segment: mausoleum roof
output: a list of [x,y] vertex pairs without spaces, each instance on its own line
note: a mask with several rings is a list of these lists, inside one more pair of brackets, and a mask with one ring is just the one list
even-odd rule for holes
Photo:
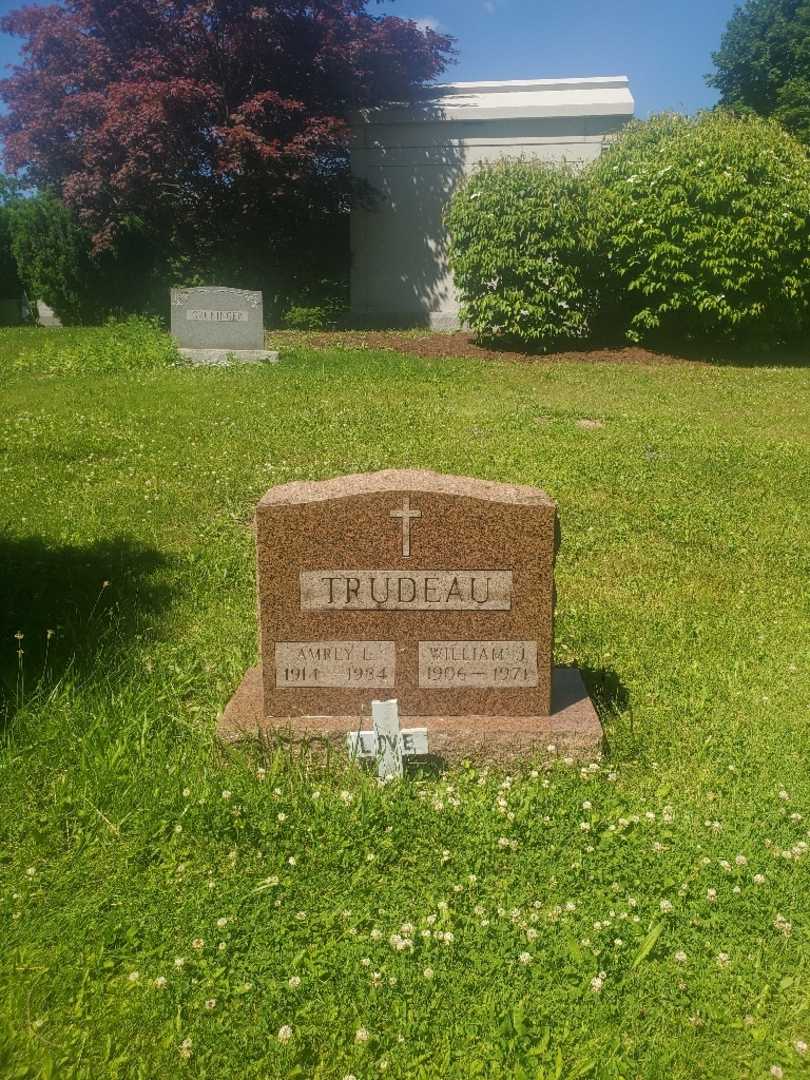
[[631,116],[635,110],[627,76],[602,77],[542,79],[506,81],[464,82],[436,85],[426,88],[415,102],[408,104],[394,104],[360,111],[357,122],[374,124],[409,123],[421,120],[445,120],[452,121],[527,118],[599,116]]

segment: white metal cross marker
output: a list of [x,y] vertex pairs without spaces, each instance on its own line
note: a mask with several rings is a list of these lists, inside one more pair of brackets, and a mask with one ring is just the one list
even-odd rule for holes
[[350,756],[358,760],[376,760],[379,778],[403,775],[405,758],[416,756],[422,756],[428,753],[428,733],[426,728],[399,729],[398,700],[393,699],[385,701],[372,701],[373,730],[349,732],[347,736],[347,743]]
[[409,496],[405,496],[403,502],[403,506],[401,510],[394,510],[390,512],[390,517],[399,517],[402,521],[402,555],[407,558],[410,557],[410,532],[412,519],[419,519],[422,515],[421,510],[410,510],[410,501]]

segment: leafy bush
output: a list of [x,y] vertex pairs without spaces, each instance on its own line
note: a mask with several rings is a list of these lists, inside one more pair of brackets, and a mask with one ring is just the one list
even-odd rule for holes
[[285,327],[292,330],[319,331],[333,329],[337,322],[339,310],[328,304],[321,305],[301,306],[292,306],[286,312],[283,319]]
[[90,235],[77,221],[74,214],[55,196],[46,192],[27,198],[12,198],[6,207],[11,235],[11,247],[28,295],[33,299],[44,299],[66,325],[99,324],[109,317],[122,317],[129,313],[156,313],[166,309],[168,302],[168,273],[159,253],[135,221],[125,221],[119,229],[115,245],[98,254],[92,252]]
[[132,316],[123,321],[111,321],[100,327],[79,328],[7,330],[0,337],[0,354],[13,369],[49,374],[137,371],[166,367],[179,362],[176,346],[157,319],[140,316]]
[[66,324],[81,322],[95,314],[82,286],[90,273],[89,242],[69,211],[53,196],[43,194],[30,198],[13,200],[8,207],[12,249],[29,297],[46,300]]
[[601,256],[613,294],[605,298],[619,317],[629,340],[642,341],[675,336],[707,341],[730,340],[784,342],[797,338],[810,324],[810,158],[803,147],[773,122],[716,111],[695,116],[663,115],[629,125],[586,174],[597,218]]
[[450,264],[462,302],[461,316],[481,338],[504,337],[522,342],[547,344],[555,340],[587,337],[596,303],[592,269],[593,234],[588,207],[589,190],[570,167],[519,160],[485,165],[468,179],[454,196],[447,214]]

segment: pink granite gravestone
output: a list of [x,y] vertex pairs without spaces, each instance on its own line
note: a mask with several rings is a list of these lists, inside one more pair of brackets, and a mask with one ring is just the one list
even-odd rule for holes
[[402,717],[416,717],[429,731],[431,751],[447,758],[483,755],[504,759],[556,743],[559,749],[593,753],[602,738],[598,719],[576,669],[552,669],[555,559],[559,535],[556,504],[540,489],[412,470],[390,471],[273,487],[258,504],[256,514],[257,580],[261,664],[249,672],[226,710],[221,727],[225,735],[258,728],[337,736],[358,728],[375,698],[397,698]]

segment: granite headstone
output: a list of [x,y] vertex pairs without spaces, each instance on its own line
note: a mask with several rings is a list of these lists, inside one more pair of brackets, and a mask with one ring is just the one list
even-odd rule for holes
[[182,355],[197,363],[225,363],[230,357],[242,361],[278,359],[278,354],[265,350],[262,292],[216,286],[171,289],[171,332]]
[[594,750],[602,736],[599,722],[576,669],[553,669],[554,566],[559,537],[557,505],[540,489],[422,471],[389,471],[316,482],[298,482],[272,488],[258,504],[255,521],[261,665],[250,671],[225,713],[223,731],[290,726],[304,733],[339,734],[358,729],[374,698],[396,698],[403,718],[417,718],[429,730],[431,749],[447,758],[483,749],[488,756],[507,757],[553,742],[578,750]]

